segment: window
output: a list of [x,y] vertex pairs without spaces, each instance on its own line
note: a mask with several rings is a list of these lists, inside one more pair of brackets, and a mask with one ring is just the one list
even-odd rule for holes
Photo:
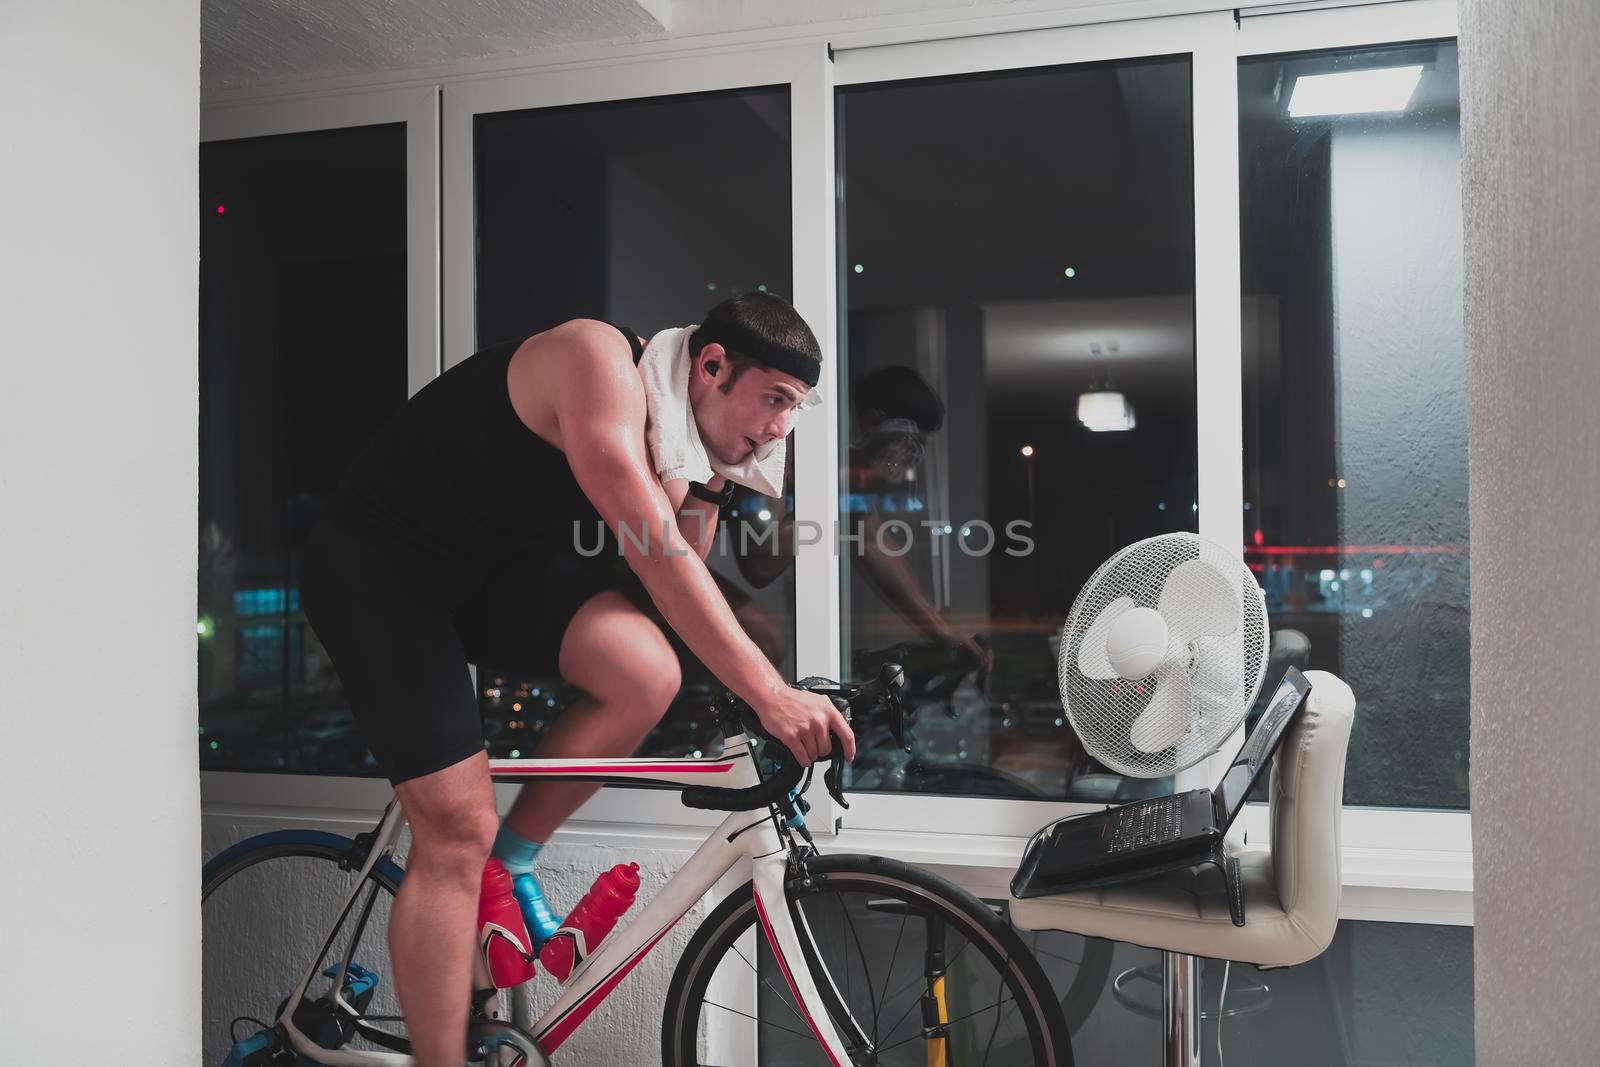
[[[1224,1064],[1239,1067],[1292,1063],[1318,1067],[1387,1063],[1434,1067],[1454,1067],[1472,1063],[1472,931],[1469,927],[1344,920],[1324,954],[1296,967],[1264,970],[1236,962],[1229,969],[1223,1029]],[[1154,950],[1054,931],[1022,933],[1062,997],[1077,1062],[1111,1066],[1161,1064],[1162,1018],[1161,954]],[[1204,1015],[1201,1045],[1203,1067],[1217,1067],[1215,1020],[1224,971],[1221,960],[1201,960],[1200,1002]]]
[[[850,86],[838,92],[841,422],[841,525],[861,538],[842,547],[848,609],[842,640],[846,670],[860,677],[887,659],[905,664],[918,709],[916,752],[904,753],[888,736],[866,736],[852,770],[853,790],[1092,801],[1170,789],[1170,782],[1122,780],[1087,758],[1062,714],[1053,643],[1080,584],[1113,552],[1136,539],[1198,527],[1191,60],[1185,55]],[[987,694],[974,685],[984,644],[993,652]]]
[[1349,754],[1345,798],[1347,805],[1466,808],[1469,694],[1469,587],[1466,399],[1462,328],[1462,238],[1456,45],[1438,41],[1380,47],[1248,57],[1238,63],[1241,218],[1246,559],[1263,584],[1274,631],[1298,630],[1310,640],[1311,666],[1335,672],[1353,687],[1360,703]]
[[[1327,950],[1316,959],[1295,967],[1262,971],[1239,963],[1231,966],[1224,1005],[1223,1044],[1226,1065],[1241,1067],[1292,1062],[1310,1067],[1384,1063],[1423,1067],[1462,1067],[1473,1063],[1473,932],[1470,927],[1344,920]],[[1217,1067],[1214,1019],[1223,976],[1221,961],[1203,960],[1200,997],[1209,1017],[1201,1035],[1203,1067]],[[1142,984],[1143,1006],[1160,1007],[1160,982],[1124,983],[1126,989]],[[1106,1007],[1122,1015],[1123,1008],[1108,995]]]
[[[698,323],[718,301],[749,290],[791,294],[789,90],[783,86],[478,114],[475,118],[476,321],[479,346],[530,334],[579,316],[606,319],[631,328],[646,339],[661,329]],[[793,571],[766,549],[735,537],[719,539],[708,563],[746,632],[788,676],[793,676]],[[491,756],[531,755],[540,735],[578,693],[558,678],[526,676],[493,664],[479,664],[479,697]],[[684,681],[679,698],[639,751],[644,754],[675,755],[712,750],[720,743],[709,703],[721,686],[663,624],[682,661]],[[724,519],[768,523],[788,504],[744,492]]]
[[201,145],[200,491],[198,653],[201,758],[203,768],[361,773],[370,766],[330,662],[299,610],[298,552],[347,455],[408,396],[407,230],[407,134],[404,122],[332,130],[209,142]]

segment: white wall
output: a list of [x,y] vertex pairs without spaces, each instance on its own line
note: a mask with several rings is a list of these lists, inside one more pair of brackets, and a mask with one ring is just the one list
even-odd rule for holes
[[1600,658],[1594,610],[1600,579],[1600,379],[1600,210],[1600,131],[1593,114],[1600,92],[1600,7],[1591,0],[1461,0],[1461,47],[1472,566],[1472,766],[1477,1064],[1593,1064],[1600,1039],[1594,992],[1600,980],[1600,837],[1587,813],[1600,756],[1594,665]]
[[193,1064],[199,1057],[200,938],[196,858],[199,848],[195,665],[197,394],[197,154],[199,83],[199,0],[150,2],[10,0],[0,9],[0,99],[5,101],[0,197],[0,339],[5,381],[0,397],[0,709],[5,725],[0,764],[0,1057],[10,1064],[83,1058],[134,1064]]

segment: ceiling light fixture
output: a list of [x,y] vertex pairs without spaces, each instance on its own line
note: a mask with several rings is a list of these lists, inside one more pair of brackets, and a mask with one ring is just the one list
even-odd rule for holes
[[1423,65],[1413,65],[1300,76],[1296,79],[1287,113],[1294,118],[1405,111],[1419,82]]
[[1099,432],[1110,432],[1132,430],[1136,424],[1134,410],[1122,393],[1107,388],[1083,393],[1078,398],[1077,413],[1079,421],[1089,430]]

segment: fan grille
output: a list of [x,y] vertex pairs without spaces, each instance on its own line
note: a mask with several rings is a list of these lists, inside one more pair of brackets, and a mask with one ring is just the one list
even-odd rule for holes
[[[1082,588],[1063,628],[1059,646],[1058,675],[1062,702],[1067,716],[1088,754],[1112,770],[1135,778],[1163,777],[1196,764],[1217,749],[1243,720],[1261,684],[1266,665],[1267,623],[1260,587],[1237,555],[1194,534],[1176,532],[1131,544],[1101,565]],[[1200,637],[1177,645],[1174,654],[1188,673],[1194,688],[1192,721],[1175,744],[1155,752],[1141,751],[1129,741],[1134,722],[1147,707],[1154,692],[1155,674],[1137,681],[1089,678],[1079,667],[1079,654],[1092,621],[1118,598],[1130,598],[1136,606],[1158,609],[1168,577],[1180,564],[1197,559],[1215,568],[1227,581],[1239,603],[1241,624],[1233,634]],[[1162,614],[1173,634],[1203,632],[1207,606],[1197,598],[1172,596]]]

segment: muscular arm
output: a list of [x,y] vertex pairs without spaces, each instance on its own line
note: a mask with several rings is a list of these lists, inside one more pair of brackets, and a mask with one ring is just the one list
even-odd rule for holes
[[844,742],[847,757],[854,758],[854,738],[834,707],[820,696],[789,688],[739,625],[701,558],[694,554],[678,527],[674,505],[650,468],[644,437],[647,401],[625,345],[607,327],[573,325],[570,354],[551,374],[552,397],[565,453],[579,485],[618,538],[625,558],[673,629],[725,685],[754,708],[766,727],[806,762],[828,752],[830,727]]

